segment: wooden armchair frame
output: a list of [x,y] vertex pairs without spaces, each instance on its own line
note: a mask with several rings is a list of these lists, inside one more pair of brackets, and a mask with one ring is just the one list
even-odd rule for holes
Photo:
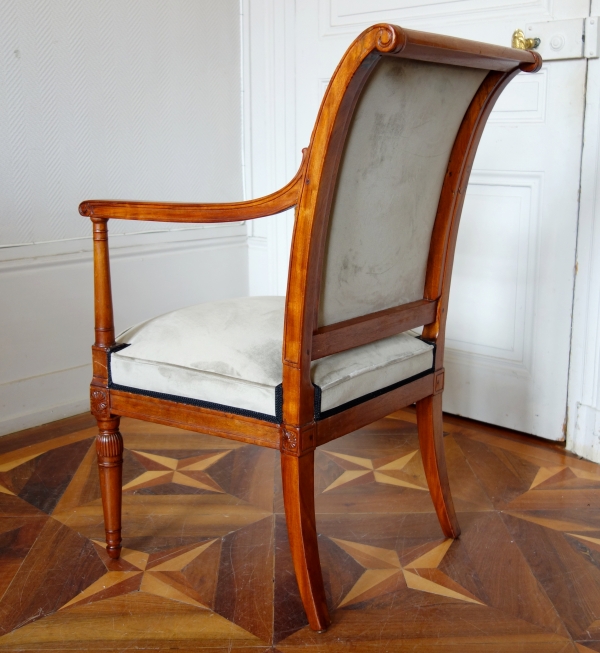
[[[122,438],[118,428],[121,415],[210,434],[280,450],[286,518],[293,561],[300,592],[311,628],[320,632],[328,628],[329,618],[318,552],[314,498],[314,450],[318,446],[364,426],[404,406],[416,403],[420,447],[430,492],[444,535],[455,538],[460,532],[449,488],[442,436],[442,393],[444,385],[444,340],[450,281],[459,222],[470,172],[483,129],[497,98],[512,78],[521,71],[535,72],[542,66],[539,54],[404,29],[381,23],[365,30],[347,50],[332,78],[322,104],[310,142],[296,176],[281,190],[259,199],[229,204],[187,204],[89,200],[79,205],[80,214],[92,218],[94,247],[95,334],[90,407],[98,423],[97,445],[108,554],[117,559],[121,546]],[[295,206],[296,210],[285,311],[283,350],[283,422],[279,424],[110,388],[107,357],[115,342],[110,278],[107,223],[109,218],[194,223],[242,221],[275,214]],[[464,66],[489,71],[465,114],[452,149],[445,176],[431,238],[423,299],[324,327],[318,328],[318,309],[329,216],[344,144],[359,95],[381,57],[388,56]],[[314,412],[314,388],[310,377],[311,361],[412,329],[424,325],[423,338],[436,344],[435,368],[418,379],[316,422]]]

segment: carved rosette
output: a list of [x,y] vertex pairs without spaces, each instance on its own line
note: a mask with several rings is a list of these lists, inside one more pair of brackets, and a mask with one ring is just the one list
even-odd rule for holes
[[300,428],[287,425],[282,429],[280,441],[280,449],[282,453],[300,456],[315,449],[315,443],[316,433],[314,424],[310,424]]
[[108,391],[104,389],[92,386],[90,389],[90,401],[92,414],[96,416],[104,416],[108,414],[109,410],[109,398]]
[[286,429],[285,429],[282,435],[281,444],[281,450],[286,451],[292,453],[298,453],[298,435],[296,432]]

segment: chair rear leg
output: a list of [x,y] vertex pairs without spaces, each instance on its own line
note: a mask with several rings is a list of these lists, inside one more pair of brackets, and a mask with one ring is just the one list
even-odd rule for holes
[[112,417],[108,419],[97,419],[99,431],[96,442],[97,458],[98,462],[104,519],[108,555],[115,559],[119,558],[121,549],[122,481],[123,449],[123,441],[119,429],[120,418]]
[[436,512],[445,537],[456,538],[460,535],[460,527],[456,515],[450,490],[447,471],[443,437],[442,394],[440,393],[425,398],[417,402],[417,422],[420,448],[427,481]]
[[281,460],[284,502],[289,540],[295,572],[301,596],[310,626],[313,630],[322,632],[326,630],[330,623],[326,601],[317,541],[314,495],[314,450],[299,456],[281,453]]

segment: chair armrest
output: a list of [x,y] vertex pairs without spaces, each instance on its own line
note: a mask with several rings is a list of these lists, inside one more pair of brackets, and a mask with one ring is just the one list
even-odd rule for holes
[[277,214],[296,205],[299,199],[307,161],[307,151],[305,147],[299,169],[295,176],[286,186],[271,194],[263,197],[241,202],[200,204],[146,202],[122,200],[86,200],[79,205],[79,214],[92,218],[137,220],[167,222],[192,223],[237,222]]

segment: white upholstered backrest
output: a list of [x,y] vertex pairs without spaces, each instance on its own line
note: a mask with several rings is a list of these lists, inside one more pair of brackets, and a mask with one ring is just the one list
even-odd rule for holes
[[431,235],[441,190],[452,146],[467,108],[488,71],[484,70],[387,57],[383,57],[367,83],[357,104],[342,158],[332,207],[324,262],[318,326],[324,326],[423,298],[426,268]]

